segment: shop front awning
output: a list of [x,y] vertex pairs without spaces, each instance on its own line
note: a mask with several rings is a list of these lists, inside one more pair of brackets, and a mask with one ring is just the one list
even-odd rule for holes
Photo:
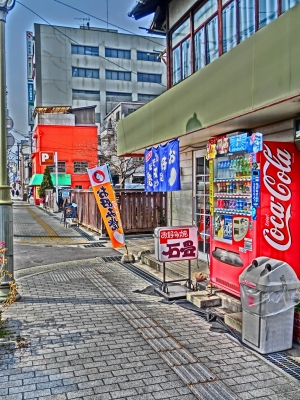
[[211,137],[227,133],[250,129],[284,120],[298,117],[300,113],[300,59],[299,55],[300,19],[300,4],[298,4],[278,18],[214,61],[117,123],[117,138],[118,156],[141,152],[145,149],[179,137],[181,147],[204,143]]
[[[71,186],[71,175],[69,174],[58,174],[58,185],[61,186]],[[43,178],[43,174],[34,174],[31,178],[29,183],[28,186],[40,186],[42,182]],[[56,179],[55,174],[51,174],[52,181],[55,186],[56,184]]]

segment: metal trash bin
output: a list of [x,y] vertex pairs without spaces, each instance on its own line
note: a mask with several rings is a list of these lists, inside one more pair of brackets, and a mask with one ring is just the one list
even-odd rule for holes
[[242,336],[242,341],[262,354],[286,350],[292,347],[294,312],[295,305],[299,302],[299,281],[293,269],[285,262],[265,257],[259,257],[254,260],[250,266],[245,269],[239,278],[241,298],[243,313]]

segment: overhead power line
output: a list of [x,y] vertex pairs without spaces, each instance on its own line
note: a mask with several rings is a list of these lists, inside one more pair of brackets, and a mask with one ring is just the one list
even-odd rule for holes
[[111,23],[102,19],[77,8],[69,5],[59,0],[54,0],[54,1],[63,5],[67,7],[75,10],[79,12],[89,16],[102,22],[107,23],[111,26],[115,27],[129,33],[142,38],[149,41],[154,43],[164,48],[165,46],[147,37],[140,35],[138,35],[131,31],[114,24]]

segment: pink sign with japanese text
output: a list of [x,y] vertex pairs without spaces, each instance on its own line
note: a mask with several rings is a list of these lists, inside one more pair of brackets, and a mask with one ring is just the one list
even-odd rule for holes
[[198,255],[198,232],[197,227],[193,226],[179,226],[175,227],[162,227],[156,228],[154,232],[155,236],[155,255],[158,260],[162,262],[182,261],[196,259]]

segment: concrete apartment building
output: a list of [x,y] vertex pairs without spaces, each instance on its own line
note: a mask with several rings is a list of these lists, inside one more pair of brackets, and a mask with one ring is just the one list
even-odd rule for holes
[[165,49],[165,39],[118,33],[118,31],[84,26],[76,28],[35,24],[34,29],[35,50],[34,55],[35,75],[34,79],[35,97],[35,107],[68,106],[74,108],[91,106],[96,105],[96,123],[100,127],[106,115],[121,101],[147,102],[162,94],[166,89],[166,67],[163,61],[156,56]]
[[137,102],[121,102],[107,114],[104,120],[104,128],[99,137],[99,149],[98,156],[101,162],[109,162],[110,164],[111,172],[114,184],[120,184],[124,178],[124,188],[143,188],[144,182],[144,157],[136,156],[132,154],[128,157],[123,157],[121,158],[117,157],[117,122],[123,119],[137,110],[142,107],[145,103]]

